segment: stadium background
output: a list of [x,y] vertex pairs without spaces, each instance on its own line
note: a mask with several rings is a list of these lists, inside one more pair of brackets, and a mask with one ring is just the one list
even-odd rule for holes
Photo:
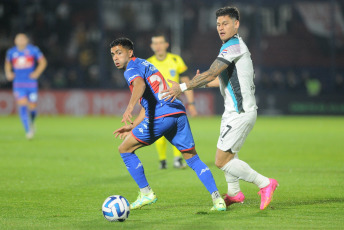
[[[153,54],[150,48],[150,37],[157,30],[166,32],[170,37],[171,51],[182,56],[189,68],[189,76],[193,76],[197,69],[206,70],[217,55],[221,42],[217,35],[214,11],[222,6],[232,4],[239,7],[242,16],[239,32],[251,51],[256,73],[256,92],[260,114],[273,115],[296,114],[321,114],[344,115],[344,28],[343,1],[328,0],[304,1],[283,1],[261,0],[236,2],[232,1],[180,0],[169,1],[147,0],[101,0],[97,1],[87,0],[60,1],[56,0],[1,0],[0,5],[0,82],[0,115],[15,114],[15,105],[11,90],[11,83],[6,81],[3,69],[6,50],[13,45],[14,35],[19,32],[27,32],[34,44],[39,46],[48,60],[48,67],[39,81],[40,92],[39,110],[41,114],[62,114],[81,115],[94,114],[121,115],[129,99],[129,93],[121,72],[115,68],[110,57],[108,45],[115,38],[125,36],[131,38],[135,44],[135,55],[142,58],[148,58]],[[216,89],[196,90],[196,105],[201,115],[221,114],[223,110],[222,98]]]

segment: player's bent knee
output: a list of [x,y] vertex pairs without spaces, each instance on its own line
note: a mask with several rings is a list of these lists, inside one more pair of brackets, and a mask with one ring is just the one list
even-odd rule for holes
[[137,149],[142,147],[145,146],[144,144],[139,142],[133,137],[128,135],[123,142],[119,145],[118,149],[119,153],[124,153],[133,152]]
[[219,160],[215,160],[215,166],[220,169],[224,166],[223,162]]
[[23,97],[24,98],[20,98],[16,100],[17,105],[21,106],[28,105],[28,101],[27,98]]
[[188,151],[181,152],[184,159],[187,160],[191,158],[196,155],[197,155],[197,153],[195,149],[192,149]]
[[129,149],[125,147],[127,146],[123,146],[123,142],[122,144],[118,146],[118,150],[120,154],[123,153],[125,153],[129,151],[126,149]]

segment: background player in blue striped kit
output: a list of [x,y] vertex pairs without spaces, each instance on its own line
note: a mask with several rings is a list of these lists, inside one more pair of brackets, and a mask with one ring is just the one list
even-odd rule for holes
[[47,66],[47,62],[39,48],[29,43],[27,35],[20,33],[15,36],[15,46],[11,48],[7,51],[5,63],[5,72],[7,80],[13,81],[13,91],[18,107],[18,111],[28,139],[33,138],[34,132],[33,123],[37,114],[36,107],[37,107],[38,91],[38,84],[37,80]]
[[[130,204],[130,208],[135,209],[140,208],[145,205],[157,202],[157,197],[149,185],[145,175],[143,165],[135,153],[137,149],[153,143],[158,139],[163,136],[181,151],[186,162],[196,173],[198,177],[210,193],[212,197],[214,205],[211,210],[225,211],[226,207],[224,202],[219,193],[212,174],[208,167],[202,162],[196,152],[193,138],[185,111],[185,107],[178,99],[173,102],[163,100],[161,92],[169,87],[160,72],[150,63],[146,60],[134,57],[132,41],[127,38],[120,38],[115,40],[110,44],[112,59],[117,68],[124,70],[124,76],[132,93],[129,103],[123,115],[122,121],[126,124],[114,132],[116,136],[124,140],[118,148],[121,156],[130,174],[140,188],[140,191],[136,201]],[[134,107],[139,100],[142,107],[143,107],[138,117],[132,123],[132,112]]]

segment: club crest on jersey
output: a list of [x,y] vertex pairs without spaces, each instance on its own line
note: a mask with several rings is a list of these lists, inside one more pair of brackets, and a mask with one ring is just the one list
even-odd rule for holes
[[223,56],[229,52],[227,51],[229,50],[225,49],[221,52],[222,57]]
[[177,76],[176,75],[176,70],[175,69],[171,69],[170,71],[170,75],[173,77]]

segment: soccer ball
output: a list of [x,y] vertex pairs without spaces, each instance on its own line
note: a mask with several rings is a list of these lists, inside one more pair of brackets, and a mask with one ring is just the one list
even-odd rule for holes
[[112,222],[117,221],[123,222],[127,219],[130,213],[130,206],[128,200],[122,196],[118,195],[112,195],[107,198],[104,202],[102,206],[102,211],[104,216],[107,220]]

